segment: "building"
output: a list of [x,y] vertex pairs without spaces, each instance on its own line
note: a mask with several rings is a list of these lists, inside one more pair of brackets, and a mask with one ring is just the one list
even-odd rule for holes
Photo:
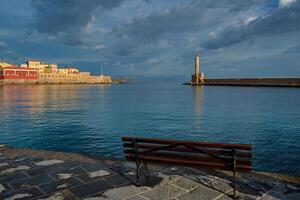
[[49,64],[50,69],[51,67],[51,72],[56,73],[58,72],[58,68],[57,64]]
[[26,64],[22,64],[21,67],[26,67],[34,69],[38,69],[40,71],[38,72],[44,73],[42,72],[49,73],[58,72],[58,66],[56,64],[52,64],[44,63],[38,60],[28,60]]
[[35,69],[39,70],[39,72],[45,72],[45,68],[49,67],[49,64],[44,63],[37,60],[28,60],[27,63],[28,68]]
[[23,83],[32,82],[32,83],[37,80],[38,80],[39,76],[39,74],[38,70],[34,69],[17,67],[15,66],[10,66],[8,67],[4,67],[0,68],[0,78],[1,82],[8,83]]
[[21,64],[20,67],[23,68],[28,68],[28,65],[26,64]]
[[64,68],[60,69],[58,69],[58,73],[61,74],[68,74],[68,69]]
[[194,65],[194,74],[192,74],[191,80],[192,84],[202,84],[204,80],[204,73],[201,73],[200,70],[200,54],[198,53],[195,54]]
[[69,67],[71,68],[67,68],[68,74],[80,73],[79,72],[79,70],[75,68]]
[[0,61],[0,68],[4,67],[8,67],[13,65],[11,64],[6,62]]
[[79,72],[80,75],[90,76],[92,74],[89,72]]
[[26,64],[22,64],[21,67],[11,66],[11,65],[4,67],[0,67],[1,71],[0,72],[0,83],[31,83],[35,83],[46,84],[44,83],[58,84],[62,83],[63,84],[105,84],[112,83],[112,80],[110,76],[106,76],[102,75],[96,76],[90,74],[90,72],[80,72],[77,68],[71,67],[61,69],[60,70],[56,64],[46,64],[37,60],[28,60]]
[[79,72],[79,70],[75,68],[71,67],[67,67],[67,68],[58,69],[58,72],[61,74],[78,74]]

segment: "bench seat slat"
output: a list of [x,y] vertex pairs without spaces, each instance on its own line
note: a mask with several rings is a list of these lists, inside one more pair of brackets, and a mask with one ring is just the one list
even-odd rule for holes
[[[216,155],[225,156],[231,156],[231,149],[225,149],[219,148],[221,149],[211,149],[205,148],[205,151],[212,154]],[[164,151],[178,152],[195,153],[197,153],[193,150],[185,147],[173,147],[171,148]],[[139,144],[138,142],[137,146],[139,149],[146,150],[156,149],[160,147],[163,147],[164,145],[143,144]],[[236,151],[236,156],[242,158],[252,158],[252,153],[249,151]],[[134,151],[134,146],[130,143],[125,143],[124,142],[123,147],[127,149],[133,149]]]
[[[179,165],[195,167],[205,167],[232,171],[234,163],[233,160],[232,149],[235,153],[235,169],[238,171],[251,171],[252,167],[252,145],[246,144],[229,144],[223,143],[203,142],[170,140],[150,138],[122,137],[125,157],[127,160],[139,162],[140,161],[163,163],[173,165]],[[138,154],[135,153],[137,149]]]
[[[193,160],[202,161],[213,162],[217,162],[224,163],[224,161],[220,159],[214,158],[210,156],[202,154],[190,155],[192,154],[181,154],[175,153],[177,154],[166,152],[153,152],[145,154],[140,153],[139,156],[141,155],[145,155],[155,157],[161,157],[172,158],[180,160]],[[238,159],[236,160],[237,164],[247,165],[251,166],[251,160],[246,160]],[[125,155],[136,155],[132,152],[129,152],[125,151]],[[229,157],[223,159],[227,159],[227,163],[231,161]]]
[[[137,142],[145,143],[164,144],[174,144],[178,143],[182,144],[193,145],[201,147],[223,148],[234,148],[238,150],[252,150],[252,145],[244,144],[230,144],[218,143],[202,142],[186,141],[168,140],[159,139],[151,138],[134,138]],[[127,142],[131,142],[133,138],[132,137],[122,137],[122,141]]]
[[[161,163],[174,164],[188,166],[194,167],[198,166],[211,168],[225,170],[229,170],[227,166],[223,163],[213,162],[197,161],[185,160],[181,160],[170,158],[161,157],[157,157],[141,155],[139,158],[141,160],[154,162]],[[251,171],[251,166],[245,165],[237,165],[236,168],[240,171]],[[125,155],[126,159],[131,161],[135,161],[135,156],[133,155]]]

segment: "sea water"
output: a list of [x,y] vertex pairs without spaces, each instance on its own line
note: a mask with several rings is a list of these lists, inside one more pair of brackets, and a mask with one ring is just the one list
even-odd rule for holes
[[258,87],[239,87],[217,86],[194,87],[182,85],[177,82],[142,82],[116,85],[6,85],[0,87],[0,143],[18,147],[26,147],[45,150],[75,152],[94,156],[123,158],[121,137],[127,135],[133,136],[218,142],[253,144],[253,164],[254,170],[278,172],[294,175],[300,175],[300,88]]

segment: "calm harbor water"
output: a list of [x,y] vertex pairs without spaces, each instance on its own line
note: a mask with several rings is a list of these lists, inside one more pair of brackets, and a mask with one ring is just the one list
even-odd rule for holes
[[125,135],[206,141],[211,141],[254,144],[254,170],[269,171],[300,175],[300,89],[296,88],[256,87],[226,87],[218,86],[196,87],[184,86],[177,83],[131,83],[133,84],[111,85],[15,85],[0,86],[0,143],[21,147],[27,147],[39,149],[77,152],[90,155],[103,156],[123,157],[120,137]]

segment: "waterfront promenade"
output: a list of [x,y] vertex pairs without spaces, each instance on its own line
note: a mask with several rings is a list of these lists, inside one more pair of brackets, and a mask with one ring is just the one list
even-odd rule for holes
[[[197,170],[189,168],[172,166],[150,166],[151,174],[150,178],[142,178],[142,186],[138,187],[135,184],[135,164],[109,159],[95,159],[77,154],[57,152],[39,151],[28,149],[13,148],[0,146],[0,199],[14,200],[15,199],[36,199],[61,200],[65,199],[112,200],[150,200],[172,199],[181,200],[210,200],[208,199],[220,200],[231,199],[229,195],[232,193],[230,174],[220,171],[215,171]],[[259,199],[263,200],[284,199],[300,199],[300,178],[277,174],[252,172],[251,174],[238,174],[238,195],[243,199]]]

